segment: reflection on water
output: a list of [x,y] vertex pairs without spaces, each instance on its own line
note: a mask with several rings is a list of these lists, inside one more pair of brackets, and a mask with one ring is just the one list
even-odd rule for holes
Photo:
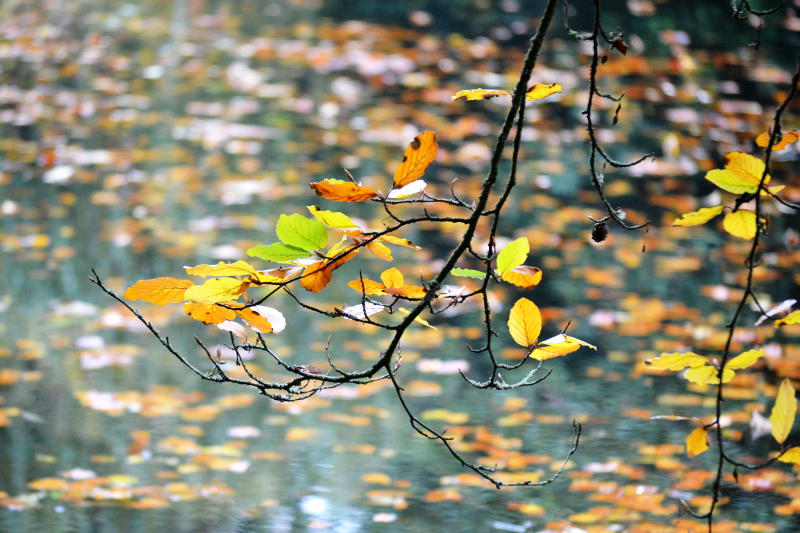
[[[691,48],[692,27],[676,33],[668,6],[663,17],[610,11],[630,29],[632,53],[605,64],[610,91],[625,87],[630,99],[620,125],[600,132],[621,156],[654,150],[663,155],[608,188],[633,219],[655,218],[657,229],[645,235],[613,235],[604,247],[589,245],[587,215],[599,216],[597,200],[585,190],[585,149],[580,120],[585,55],[558,29],[535,80],[562,83],[562,99],[531,107],[523,150],[522,183],[504,234],[529,237],[546,279],[533,295],[546,312],[552,332],[571,319],[573,332],[601,349],[548,364],[554,374],[539,387],[495,395],[467,389],[457,369],[479,378],[486,367],[453,338],[479,343],[475,313],[440,320],[437,330],[414,330],[406,343],[401,377],[416,409],[430,422],[449,427],[471,458],[509,470],[509,479],[546,478],[567,448],[573,417],[585,424],[582,448],[566,475],[549,488],[495,491],[458,468],[441,447],[414,436],[387,385],[338,389],[300,404],[276,405],[237,388],[202,384],[167,355],[135,320],[86,281],[92,267],[117,291],[142,278],[181,275],[182,265],[240,258],[249,246],[271,241],[278,212],[298,212],[312,200],[306,183],[350,171],[366,183],[384,189],[402,148],[419,130],[438,129],[443,152],[426,178],[442,189],[456,176],[467,197],[481,178],[504,103],[452,104],[448,97],[461,87],[509,87],[531,26],[521,2],[500,2],[496,16],[478,8],[490,39],[455,34],[441,7],[413,15],[404,28],[350,20],[318,2],[154,2],[9,2],[0,9],[0,259],[0,531],[431,531],[531,531],[561,524],[670,524],[678,511],[676,498],[702,496],[704,458],[687,462],[682,445],[689,424],[648,420],[654,414],[706,414],[703,391],[689,391],[679,379],[651,377],[637,360],[714,336],[704,323],[722,324],[727,296],[719,272],[734,265],[731,247],[710,229],[687,235],[659,225],[684,210],[703,162],[744,144],[772,103],[759,84],[786,81],[788,74],[766,62],[753,63],[741,30],[696,38],[704,47]],[[279,301],[290,325],[274,344],[294,361],[325,366],[319,351],[332,334],[332,348],[353,368],[379,354],[384,340],[337,324],[321,324],[286,301]],[[787,470],[773,469],[730,492],[724,518],[768,523],[786,498],[769,489],[777,483],[796,491]],[[194,354],[192,336],[200,331],[170,307],[142,310],[181,349]],[[450,237],[425,230],[407,235],[433,251],[425,260],[435,265]],[[720,43],[731,39],[723,88],[710,69]],[[771,448],[742,437],[742,452],[764,458]],[[327,301],[356,303],[349,289],[330,287]],[[361,205],[346,210],[365,219],[377,217]],[[737,405],[761,400],[743,389]],[[676,302],[675,283],[688,288],[683,303]],[[699,24],[707,12],[693,11],[686,24]],[[503,338],[509,361],[522,354]],[[642,194],[653,200],[650,212],[640,212]],[[788,295],[791,276],[775,283]],[[367,261],[375,276],[386,265]],[[252,361],[269,373],[268,361]]]

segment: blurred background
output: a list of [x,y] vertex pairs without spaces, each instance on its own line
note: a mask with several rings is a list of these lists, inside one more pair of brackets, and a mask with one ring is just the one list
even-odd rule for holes
[[[791,77],[800,26],[796,1],[768,21],[759,38],[756,19],[734,20],[727,2],[628,0],[603,7],[606,30],[624,29],[628,54],[609,51],[600,71],[602,90],[627,94],[615,126],[615,105],[600,102],[595,114],[601,141],[620,159],[656,154],[639,166],[606,174],[607,192],[633,222],[654,221],[647,231],[627,233],[615,228],[602,246],[590,243],[591,220],[604,215],[588,180],[586,135],[583,126],[590,48],[568,35],[559,13],[532,80],[563,85],[564,93],[528,105],[520,166],[520,184],[500,228],[504,238],[529,237],[532,249],[528,263],[544,269],[544,282],[531,292],[506,287],[495,295],[501,353],[508,363],[524,355],[504,332],[506,303],[527,295],[544,309],[546,337],[571,322],[571,333],[599,347],[545,363],[554,373],[538,387],[501,393],[472,390],[457,373],[483,380],[488,366],[464,347],[481,342],[481,318],[473,307],[412,330],[403,346],[402,383],[421,418],[450,432],[470,459],[499,466],[508,480],[548,478],[566,452],[573,418],[585,424],[582,445],[564,476],[548,487],[496,491],[451,460],[443,447],[415,436],[387,384],[334,390],[301,403],[279,405],[234,386],[202,383],[161,348],[134,317],[87,281],[92,268],[119,293],[137,280],[161,276],[184,277],[182,266],[241,259],[249,246],[272,243],[279,213],[305,213],[305,205],[345,211],[379,229],[386,215],[369,205],[336,204],[314,197],[307,183],[350,173],[369,186],[386,192],[405,145],[421,130],[437,129],[441,152],[425,176],[431,192],[447,195],[451,180],[466,199],[476,193],[509,100],[450,102],[450,95],[465,88],[511,88],[544,2],[508,0],[406,1],[229,1],[5,0],[0,12],[0,531],[72,532],[537,531],[659,531],[693,527],[679,511],[678,497],[704,506],[711,457],[686,458],[682,444],[693,425],[651,416],[709,416],[711,390],[648,370],[642,361],[666,350],[718,354],[737,291],[746,247],[714,226],[671,228],[676,215],[720,200],[702,176],[732,150],[753,151]],[[737,336],[735,350],[762,344],[769,351],[765,371],[746,373],[730,386],[728,437],[736,454],[763,459],[774,447],[751,417],[771,405],[775,377],[800,375],[798,329],[775,333],[768,323]],[[376,358],[389,338],[337,321],[321,321],[280,297],[271,303],[287,316],[287,330],[274,339],[274,347],[291,362],[326,367],[322,350],[329,337],[336,359],[357,368]],[[800,526],[790,501],[800,496],[800,485],[789,467],[781,465],[741,476],[720,516],[741,531],[790,531]],[[772,218],[758,294],[767,303],[797,296],[798,216]],[[187,319],[178,305],[142,305],[140,309],[175,345],[203,365],[192,338],[197,333],[229,359],[221,333]],[[428,276],[441,262],[455,230],[425,226],[405,234],[426,251],[396,251],[397,262]],[[359,295],[344,285],[360,269],[375,280],[387,263],[361,257],[336,273],[330,288],[310,300],[327,305],[354,305]],[[788,184],[788,197],[798,202],[797,147],[775,154],[775,183]],[[570,2],[570,26],[579,31],[591,30],[592,3]],[[279,375],[270,362],[255,355],[250,365],[266,376]]]

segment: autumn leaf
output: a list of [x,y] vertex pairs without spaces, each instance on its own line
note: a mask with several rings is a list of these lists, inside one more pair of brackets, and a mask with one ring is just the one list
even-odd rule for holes
[[[699,384],[716,384],[720,382],[718,370],[716,367],[709,365],[691,368],[685,371],[683,375],[689,381]],[[728,383],[735,375],[734,371],[727,367],[723,369],[721,383]]]
[[[800,140],[800,133],[796,129],[780,135],[777,141],[773,146],[773,151],[779,151],[784,150],[787,146]],[[756,144],[760,147],[764,148],[768,146],[770,138],[770,132],[764,132],[756,137]]]
[[[193,302],[188,302],[184,304],[184,310],[188,316],[205,324],[219,324],[223,322],[232,320],[236,317],[236,313],[232,310],[222,306],[213,304],[204,304]],[[223,302],[226,303],[235,303],[233,302]]]
[[[724,190],[735,194],[750,193],[756,192],[765,168],[764,162],[754,156],[740,152],[732,152],[726,155],[724,169],[715,169],[708,172],[704,178]],[[771,176],[767,175],[764,180],[764,185],[768,184]]]
[[369,241],[364,247],[379,258],[386,261],[392,261],[393,257],[390,248],[377,240]]
[[405,150],[403,159],[396,170],[393,181],[393,188],[397,188],[402,187],[422,177],[426,169],[434,159],[437,153],[436,132],[428,130],[415,137]]
[[709,448],[707,435],[707,431],[705,428],[701,427],[693,430],[686,438],[686,449],[688,457],[693,457],[705,452]]
[[377,196],[377,192],[368,187],[359,185],[350,181],[335,179],[327,179],[322,181],[309,184],[310,188],[314,190],[317,195],[332,201],[349,202],[360,202],[369,200]]
[[528,101],[534,101],[546,98],[554,94],[562,92],[562,86],[556,82],[551,84],[535,84],[527,90],[525,100]]
[[497,257],[497,273],[501,275],[514,268],[523,264],[527,258],[530,250],[529,240],[525,237],[522,237],[508,243],[500,252]]
[[786,378],[781,382],[769,420],[771,425],[771,432],[776,441],[780,444],[784,442],[790,433],[793,426],[797,408],[797,403],[795,395],[795,390],[790,380]]
[[357,291],[370,295],[385,295],[384,284],[365,278],[363,279],[348,281],[347,285]]
[[247,276],[254,275],[256,271],[255,267],[244,261],[240,260],[233,263],[220,262],[216,265],[210,265],[204,264],[193,267],[184,267],[187,273],[191,275],[204,277],[217,276]]
[[276,233],[278,237],[284,244],[309,251],[313,251],[325,247],[328,239],[325,226],[319,221],[305,217],[299,214],[295,214],[289,215],[281,214],[276,227]]
[[359,227],[345,214],[340,212],[321,210],[316,206],[306,206],[310,213],[320,222],[328,228],[341,229]]
[[760,358],[765,355],[765,351],[762,349],[753,349],[742,353],[732,358],[726,363],[725,368],[736,370],[747,368],[753,365]]
[[464,100],[470,101],[491,99],[501,96],[511,96],[511,92],[504,90],[500,90],[477,88],[478,89],[461,90],[452,96],[451,97],[451,101]]
[[507,282],[522,288],[530,288],[539,284],[542,278],[542,270],[536,267],[523,265],[512,268],[501,275],[501,279]]
[[198,303],[211,304],[237,300],[249,285],[248,281],[235,278],[213,278],[200,285],[194,285],[185,290],[184,299]]
[[596,351],[597,347],[577,338],[566,335],[562,333],[544,341],[539,342],[534,350],[528,356],[541,361],[563,356],[576,351],[582,347],[588,347]]
[[756,217],[755,212],[750,210],[740,209],[734,212],[730,212],[726,214],[723,220],[723,228],[730,234],[746,240],[750,240],[754,238],[757,232]]
[[774,323],[774,327],[780,327],[786,325],[791,325],[800,324],[800,310],[796,310],[784,317],[775,321]]
[[134,285],[127,289],[123,296],[127,300],[138,300],[159,305],[182,302],[186,299],[184,295],[186,290],[194,285],[191,281],[165,277],[161,277],[152,279],[137,281]]
[[647,360],[646,364],[659,369],[675,371],[679,371],[685,368],[694,368],[703,366],[707,364],[706,358],[692,352],[686,353],[662,353],[656,358]]
[[[352,259],[358,254],[359,250],[354,248],[352,245],[345,246],[335,245],[326,255],[329,259],[313,263],[305,268],[302,274],[301,281],[301,286],[307,290],[313,292],[319,292],[325,288],[329,283],[331,279],[333,271]],[[330,260],[341,254],[345,254],[334,261]]]
[[723,211],[724,207],[723,205],[719,205],[711,207],[703,208],[698,210],[680,215],[673,223],[674,226],[692,226],[704,224],[718,215]]
[[788,449],[785,453],[781,454],[778,458],[779,461],[787,463],[800,464],[800,447],[793,447]]
[[402,287],[404,284],[404,277],[402,273],[396,268],[392,268],[384,271],[381,275],[381,279],[386,289],[390,289]]
[[511,309],[508,321],[509,332],[516,343],[524,347],[529,347],[534,345],[538,339],[542,326],[541,314],[536,304],[526,298],[520,298]]
[[270,333],[274,330],[268,319],[262,316],[251,308],[243,308],[235,311],[250,327],[262,333]]
[[[414,318],[414,321],[432,329],[438,329],[427,321],[418,316]],[[410,311],[404,308],[400,307],[398,311],[407,316],[410,314]]]

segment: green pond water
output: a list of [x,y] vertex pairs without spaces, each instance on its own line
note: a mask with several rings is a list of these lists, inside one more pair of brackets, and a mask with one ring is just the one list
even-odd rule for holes
[[[614,107],[600,110],[602,138],[620,158],[655,151],[641,171],[607,173],[621,182],[611,198],[638,220],[654,220],[648,234],[616,231],[602,247],[589,244],[590,216],[603,216],[588,183],[583,122],[588,57],[557,22],[533,81],[562,83],[565,94],[531,107],[524,138],[519,187],[500,231],[507,238],[527,235],[532,243],[531,263],[542,267],[546,278],[534,291],[508,290],[498,308],[499,346],[518,357],[504,324],[507,305],[525,294],[549,311],[545,334],[554,334],[571,319],[571,333],[599,347],[544,364],[553,373],[540,386],[502,393],[470,389],[456,369],[481,379],[490,367],[464,347],[480,344],[480,316],[475,310],[431,320],[439,329],[416,328],[410,334],[400,373],[412,406],[435,426],[467,430],[470,460],[503,461],[502,449],[516,451],[529,462],[511,470],[546,479],[568,449],[573,418],[583,423],[581,446],[566,473],[549,487],[499,490],[455,477],[466,473],[441,446],[414,435],[391,387],[343,388],[304,403],[279,405],[235,386],[203,383],[167,354],[133,317],[88,281],[92,268],[118,293],[139,279],[183,275],[183,266],[244,258],[247,247],[273,241],[278,214],[300,212],[313,203],[381,224],[381,215],[369,206],[321,202],[306,183],[342,175],[341,168],[384,189],[409,139],[426,128],[439,130],[442,153],[425,178],[443,195],[450,181],[479,184],[504,108],[504,102],[449,102],[455,90],[471,87],[510,87],[541,2],[327,2],[95,1],[5,2],[0,8],[0,497],[0,532],[69,532],[536,531],[605,504],[573,484],[585,477],[664,498],[649,508],[620,505],[629,515],[595,522],[617,532],[648,522],[668,525],[680,515],[677,499],[704,495],[702,488],[675,488],[686,471],[711,468],[713,456],[687,460],[681,446],[691,424],[648,419],[655,415],[709,416],[708,391],[689,390],[682,379],[637,374],[637,361],[665,350],[690,349],[705,320],[720,329],[733,308],[717,296],[739,266],[725,236],[712,228],[679,233],[667,226],[693,196],[713,193],[700,179],[703,161],[718,164],[726,151],[752,148],[751,134],[762,131],[773,108],[775,85],[787,83],[798,34],[767,24],[758,52],[746,46],[757,37],[752,25],[730,19],[727,4],[633,1],[609,6],[607,27],[624,26],[631,54],[610,57],[605,89],[630,93],[616,129],[609,124]],[[386,344],[382,336],[317,320],[285,298],[274,301],[289,324],[273,345],[293,363],[326,365],[320,349],[331,336],[332,352],[352,368],[367,366]],[[730,486],[721,520],[775,523],[778,531],[795,531],[797,520],[773,512],[792,497],[771,487],[759,491]],[[178,303],[162,308],[143,304],[140,309],[183,352],[205,369],[192,335],[222,347],[225,337],[182,316]],[[358,303],[357,294],[343,285],[363,268],[374,280],[388,264],[372,259],[336,271],[333,284],[315,301],[338,305]],[[428,250],[420,261],[435,266],[458,235],[422,228],[404,234]],[[773,448],[766,437],[753,441],[746,419],[736,421],[745,435],[729,444],[734,452],[764,458]],[[32,489],[33,481],[56,477],[72,485],[101,477],[109,479],[93,492]],[[784,264],[764,286],[777,302],[798,291]],[[676,444],[675,469],[658,463],[646,446]],[[585,30],[592,17],[589,3],[574,3],[572,25]],[[788,217],[774,221],[771,233],[777,243],[799,220]],[[779,484],[799,490],[789,467],[779,466]],[[769,404],[763,394],[730,404],[743,413],[747,402]],[[399,264],[416,265],[413,252],[396,251]],[[278,371],[257,354],[252,362],[272,374]],[[792,149],[778,160],[797,158]]]

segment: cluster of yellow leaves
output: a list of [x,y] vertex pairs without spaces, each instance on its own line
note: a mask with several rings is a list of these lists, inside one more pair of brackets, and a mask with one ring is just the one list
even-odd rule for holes
[[[765,174],[765,163],[752,155],[740,152],[731,152],[725,156],[724,169],[716,169],[709,171],[704,178],[724,191],[739,195],[755,194],[760,189],[762,195],[774,194],[782,190],[784,186],[765,188],[771,178],[770,174]],[[738,208],[728,212],[723,219],[723,227],[726,232],[743,239],[750,240],[754,238],[758,230],[755,211],[748,209]],[[725,205],[717,205],[682,214],[672,224],[678,226],[692,226],[704,224],[723,212]]]
[[[290,274],[287,270],[275,269],[267,271],[259,271],[245,261],[237,261],[233,263],[220,262],[216,265],[204,264],[193,267],[185,267],[188,275],[212,278],[199,285],[187,280],[163,277],[139,281],[125,291],[123,297],[129,300],[137,300],[159,305],[184,302],[184,311],[192,318],[206,324],[220,324],[240,318],[254,329],[262,333],[278,333],[286,323],[278,311],[263,306],[247,307],[237,302],[248,287],[281,282]],[[272,321],[281,323],[280,327],[273,327]]]
[[523,347],[531,349],[529,356],[540,361],[563,356],[578,350],[582,345],[596,350],[596,347],[579,339],[566,335],[562,333],[544,341],[538,341],[542,326],[541,312],[536,304],[526,298],[520,298],[514,305],[509,313],[508,325],[509,331],[514,341]]
[[[763,349],[753,349],[744,352],[730,359],[723,367],[721,372],[704,357],[694,353],[663,353],[659,356],[645,363],[659,369],[674,371],[681,371],[685,369],[684,376],[689,381],[700,384],[728,383],[735,375],[734,371],[749,368],[766,354]],[[783,444],[788,436],[793,425],[797,408],[794,388],[789,379],[784,379],[779,388],[769,420],[772,434],[778,444]],[[686,438],[686,449],[689,456],[699,455],[708,449],[707,426],[694,429]],[[778,458],[785,462],[792,462],[800,464],[800,448],[791,448]]]
[[[714,384],[720,382],[718,367],[712,365],[707,358],[692,352],[687,353],[663,353],[657,357],[646,361],[646,364],[659,369],[674,371],[680,371],[687,369],[683,375],[689,381],[700,384]],[[732,358],[724,365],[721,375],[721,383],[727,383],[735,376],[735,370],[745,369],[756,363],[765,353],[763,349],[753,349],[742,353]]]
[[[409,144],[404,152],[403,159],[396,169],[393,179],[392,189],[387,198],[402,198],[422,191],[426,186],[425,182],[420,179],[435,158],[438,150],[435,131],[428,130],[416,136]],[[332,201],[349,202],[360,202],[379,197],[379,192],[355,182],[336,179],[326,179],[319,182],[310,183],[310,187],[317,195]]]

